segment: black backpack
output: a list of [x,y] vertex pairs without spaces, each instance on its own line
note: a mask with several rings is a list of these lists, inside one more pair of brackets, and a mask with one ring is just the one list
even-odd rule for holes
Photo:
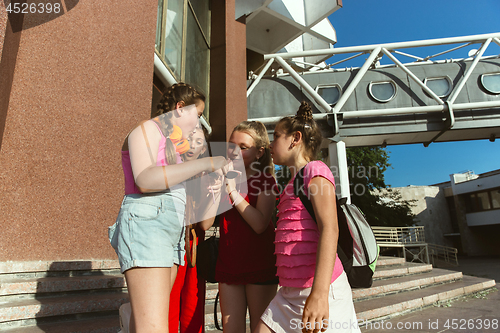
[[[372,284],[372,279],[378,257],[379,249],[373,231],[361,212],[355,205],[346,203],[347,199],[343,198],[336,200],[337,208],[337,214],[339,233],[337,251],[350,285],[353,288],[369,288]],[[304,167],[297,174],[294,181],[294,194],[298,196],[312,218],[317,223],[314,211],[312,204],[307,195],[307,190],[305,190],[303,177]]]

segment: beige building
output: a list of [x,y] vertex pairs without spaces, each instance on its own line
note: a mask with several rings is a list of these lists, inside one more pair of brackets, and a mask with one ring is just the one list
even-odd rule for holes
[[471,172],[450,175],[450,181],[428,186],[411,186],[394,188],[400,192],[403,200],[415,200],[412,212],[416,215],[415,224],[425,227],[425,238],[428,243],[454,247],[458,249],[460,254],[472,256],[485,255],[500,255],[500,250],[497,239],[500,229],[500,169],[477,175]]

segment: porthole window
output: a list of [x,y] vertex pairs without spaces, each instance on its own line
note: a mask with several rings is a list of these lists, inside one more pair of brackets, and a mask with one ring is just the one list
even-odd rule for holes
[[445,97],[450,94],[452,87],[452,83],[450,78],[446,76],[447,77],[426,78],[423,83],[439,97]]
[[388,102],[393,99],[396,95],[396,87],[393,81],[384,81],[380,82],[370,82],[369,87],[369,92],[372,98],[379,102],[383,103]]
[[331,106],[332,106],[337,103],[340,97],[342,92],[341,87],[337,84],[332,84],[330,85],[320,85],[316,87],[316,92]]
[[484,89],[493,94],[499,94],[500,92],[500,73],[490,73],[488,74],[482,74],[481,77],[481,83]]

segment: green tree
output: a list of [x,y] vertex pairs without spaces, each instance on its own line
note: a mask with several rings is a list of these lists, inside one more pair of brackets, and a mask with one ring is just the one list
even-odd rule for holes
[[391,166],[389,163],[389,156],[385,148],[377,147],[353,147],[347,149],[347,158],[351,195],[351,202],[357,206],[365,215],[370,225],[377,226],[408,226],[414,224],[415,215],[410,211],[414,201],[403,200],[401,195],[398,191],[387,186],[384,179],[384,172]]

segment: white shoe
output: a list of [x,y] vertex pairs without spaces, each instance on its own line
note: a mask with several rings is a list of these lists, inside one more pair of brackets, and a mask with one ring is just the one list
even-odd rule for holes
[[120,325],[121,331],[118,333],[129,333],[129,326],[131,315],[131,307],[130,303],[125,303],[120,306],[119,311],[120,321]]

